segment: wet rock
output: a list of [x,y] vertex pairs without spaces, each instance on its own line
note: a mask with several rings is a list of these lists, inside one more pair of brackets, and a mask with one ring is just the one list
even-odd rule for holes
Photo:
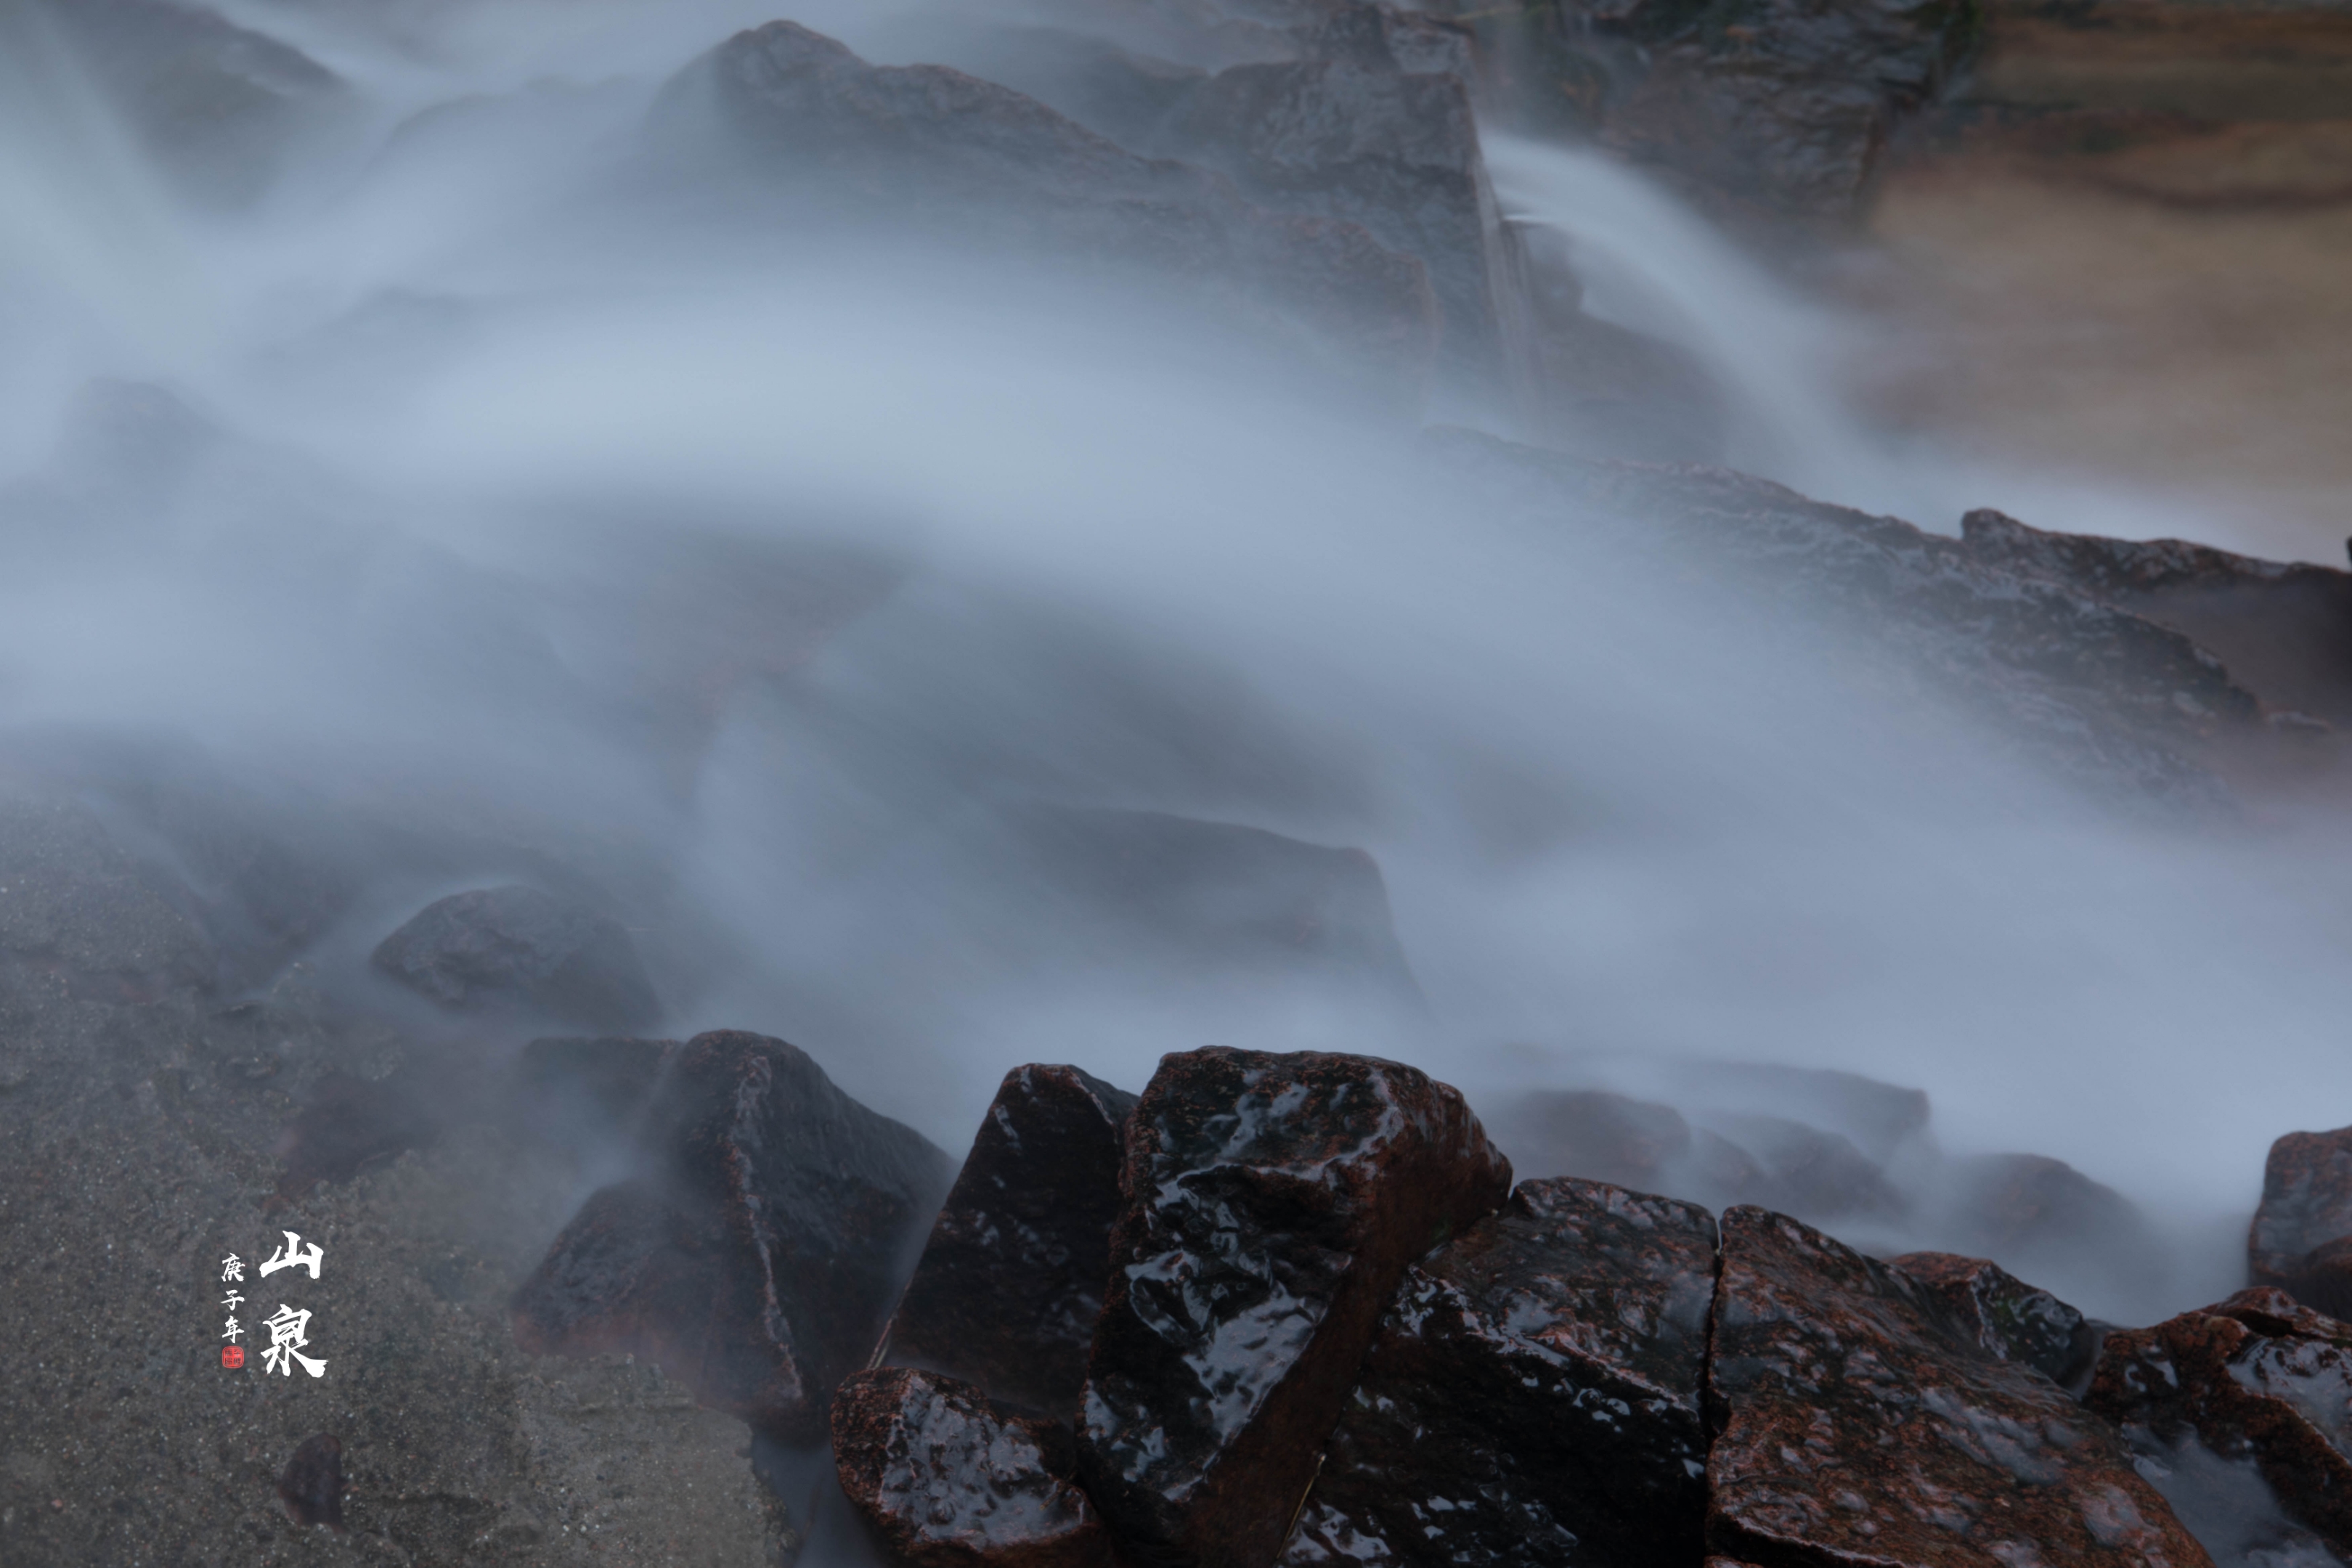
[[343,1481],[342,1444],[333,1434],[319,1433],[304,1439],[293,1451],[278,1481],[278,1494],[297,1523],[306,1526],[326,1525],[339,1531],[343,1529],[342,1506]]
[[1088,933],[1112,951],[1156,948],[1187,969],[1264,977],[1307,977],[1367,990],[1385,999],[1417,1004],[1421,995],[1396,936],[1381,868],[1365,851],[1311,844],[1259,829],[1148,811],[1025,805],[1003,812],[1022,856],[1066,911],[1077,940]]
[[1166,1057],[1131,1116],[1108,1297],[1093,1345],[1078,1435],[1081,1477],[1127,1550],[1148,1561],[1265,1566],[1277,1554],[1388,1301],[1412,1261],[1501,1204],[1509,1188],[1509,1167],[1455,1091],[1411,1068],[1370,1058],[1309,1052],[1283,1055],[1213,1048]]
[[1271,214],[1243,200],[1226,181],[1181,163],[1136,156],[1023,94],[940,66],[877,67],[796,23],[778,22],[740,35],[689,68],[667,94],[659,121],[673,139],[689,137],[706,112],[772,187],[824,205],[830,220],[915,224],[938,236],[1055,256],[1060,264],[1144,267],[1219,289],[1237,285],[1352,365],[1416,396],[1436,340],[1435,306],[1425,268],[1347,221]]
[[2261,705],[2214,656],[2184,635],[2053,578],[1980,560],[1960,541],[1926,533],[1906,522],[1814,502],[1772,483],[1719,469],[1606,463],[1537,452],[1465,432],[1441,431],[1424,439],[1480,506],[1575,528],[1580,543],[1652,559],[1681,577],[1700,571],[1733,589],[1846,631],[1887,655],[1868,679],[1883,695],[1911,689],[1987,716],[2056,772],[2104,795],[2154,800],[2190,814],[2232,809],[2216,768],[2218,748],[2263,733]]
[[843,1383],[832,1403],[831,1429],[842,1490],[897,1561],[927,1568],[1111,1568],[1111,1538],[1086,1495],[1070,1479],[1074,1456],[1068,1430],[1055,1422],[1023,1418],[992,1403],[979,1387],[953,1377],[905,1367],[858,1372]]
[[1825,1220],[1861,1217],[1888,1219],[1901,1215],[1906,1206],[1878,1166],[1844,1136],[1783,1117],[1739,1115],[1722,1118],[1717,1130],[1754,1162],[1759,1174],[1742,1198],[1805,1218]]
[[2134,1468],[2119,1437],[2042,1376],[1986,1352],[1918,1282],[1786,1217],[1742,1206],[1721,1217],[1721,1269],[1707,1397],[1722,1426],[1708,1459],[1710,1550],[1759,1563],[1994,1564],[2053,1563],[2205,1568],[2210,1560]]
[[936,1369],[976,1385],[993,1398],[1064,1416],[1076,1412],[1109,1269],[1110,1230],[1118,1212],[1124,1123],[1137,1098],[1070,1066],[1028,1065],[1009,1071],[992,1102],[885,1334],[884,1364]]
[[731,1030],[695,1036],[667,1059],[645,1118],[646,1172],[593,1194],[511,1301],[515,1338],[530,1353],[586,1355],[621,1349],[649,1358],[691,1386],[700,1403],[730,1412],[787,1441],[815,1441],[824,1432],[825,1402],[843,1375],[866,1361],[921,1227],[947,1189],[952,1162],[916,1133],[844,1095],[806,1055],[783,1041]]
[[2233,674],[2275,707],[2319,718],[2338,727],[2352,727],[2352,573],[2313,564],[2272,562],[2182,540],[2136,541],[2044,531],[1988,508],[1963,517],[1963,539],[1978,559],[2037,571],[2189,636],[2224,661]]
[[1739,5],[1693,5],[1673,0],[1553,0],[1512,16],[1509,27],[1467,0],[1456,8],[1478,17],[1499,64],[1497,86],[1507,113],[1552,128],[1580,131],[1733,211],[1833,219],[1853,212],[1892,129],[1936,99],[1965,59],[1977,36],[1979,9],[1973,0],[1889,0],[1881,4],[1828,6],[1800,0],[1750,0]]
[[[2352,1326],[2297,1303],[2282,1291],[2259,1287],[2146,1329],[2116,1330],[2108,1336],[2084,1403],[2119,1424],[2159,1468],[2156,1484],[2168,1491],[2175,1480],[2195,1484],[2212,1463],[2241,1464],[2250,1460],[2285,1514],[2340,1552],[2352,1551]],[[2203,1465],[2184,1452],[2192,1442],[2207,1458]]]
[[2281,1287],[2312,1306],[2341,1316],[2352,1311],[2352,1270],[2346,1267],[2340,1244],[2352,1236],[2352,1127],[2320,1133],[2293,1132],[2275,1140],[2267,1156],[2263,1196],[2249,1234],[2249,1279],[2253,1285]]
[[2080,1392],[2095,1362],[2105,1329],[2050,1292],[2027,1284],[1989,1260],[1940,1252],[1914,1252],[1890,1260],[1891,1264],[1927,1289],[1967,1335],[1991,1354],[2032,1368],[2072,1392]]
[[433,903],[384,940],[372,955],[374,968],[450,1009],[478,1012],[529,1010],[572,1025],[625,1034],[649,1029],[659,1022],[659,1005],[627,933],[619,924],[568,900],[530,887],[510,886],[454,894]]
[[1282,1560],[1285,1564],[1641,1563],[1696,1561],[1701,1552],[1706,1441],[1700,1396],[1715,1267],[1715,1224],[1700,1207],[1591,1181],[1522,1181],[1506,1207],[1409,1270],[1369,1355]]

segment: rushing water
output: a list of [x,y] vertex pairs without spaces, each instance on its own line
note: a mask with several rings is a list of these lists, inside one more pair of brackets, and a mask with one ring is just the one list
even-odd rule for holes
[[[247,0],[230,14],[306,48],[360,90],[257,204],[227,213],[175,196],[31,10],[8,9],[0,109],[0,458],[97,493],[132,546],[16,542],[0,587],[0,716],[191,735],[236,770],[337,800],[512,821],[670,867],[679,1027],[750,1026],[802,1042],[851,1091],[957,1147],[1007,1065],[1067,1059],[1136,1086],[1161,1051],[1202,1043],[1373,1049],[1423,1063],[1494,1108],[1527,1084],[1657,1082],[1659,1061],[1718,1058],[1840,1067],[1929,1089],[1945,1148],[2055,1154],[2144,1202],[2175,1249],[2158,1278],[2060,1280],[2097,1311],[2141,1318],[2225,1289],[2268,1139],[2352,1105],[2346,901],[2330,840],[2202,839],[2096,815],[2042,783],[1957,716],[1870,711],[1821,673],[1848,653],[1551,536],[1469,514],[1403,442],[1182,340],[1123,293],[803,233],[649,174],[638,127],[669,74],[769,5],[283,6]],[[1970,476],[1877,442],[1833,390],[1853,329],[1785,293],[1696,219],[1596,155],[1512,141],[1494,147],[1497,182],[1520,218],[1568,232],[1599,310],[1692,345],[1736,394],[1740,459],[1815,494],[1951,525]],[[1170,810],[1373,852],[1426,1008],[1300,982],[1203,980],[1148,954],[1073,948],[992,825],[1029,801]],[[626,677],[597,615],[664,554],[790,548],[886,585],[774,681],[742,685],[699,734],[660,745],[583,695]],[[227,434],[212,457],[154,491],[110,485],[68,434],[97,378],[162,382]],[[394,886],[336,940],[358,955],[421,889]],[[805,19],[857,42],[886,17],[817,7]]]

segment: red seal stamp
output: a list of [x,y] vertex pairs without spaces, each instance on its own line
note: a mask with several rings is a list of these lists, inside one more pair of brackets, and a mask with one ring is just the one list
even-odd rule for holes
[[245,1355],[241,1347],[233,1344],[221,1347],[221,1364],[226,1368],[241,1368],[245,1362]]

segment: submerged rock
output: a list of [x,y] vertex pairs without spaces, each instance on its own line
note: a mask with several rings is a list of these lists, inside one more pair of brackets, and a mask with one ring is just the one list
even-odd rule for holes
[[593,1194],[511,1302],[516,1340],[532,1354],[593,1354],[621,1349],[647,1357],[690,1386],[701,1403],[730,1412],[787,1441],[815,1441],[824,1427],[826,1400],[844,1375],[866,1361],[921,1225],[947,1189],[951,1162],[919,1134],[842,1094],[805,1054],[783,1041],[731,1030],[695,1036],[667,1060],[646,1116],[646,1174]]
[[1214,1048],[1167,1056],[1132,1114],[1108,1296],[1092,1350],[1078,1435],[1081,1477],[1127,1550],[1144,1560],[1260,1568],[1275,1560],[1387,1304],[1410,1263],[1505,1200],[1510,1171],[1457,1092],[1412,1068],[1365,1057],[1317,1053],[1273,1054]]
[[415,992],[450,1009],[478,1012],[509,1010],[534,1011],[562,1023],[626,1034],[652,1028],[659,1022],[659,1005],[626,931],[615,922],[556,895],[529,887],[510,886],[458,894],[436,901],[385,939],[372,955],[373,967]]
[[1109,1534],[1087,1497],[1070,1479],[1074,1456],[1068,1430],[1056,1423],[1019,1417],[990,1401],[980,1388],[953,1377],[906,1367],[859,1372],[845,1380],[832,1400],[831,1430],[842,1490],[898,1562],[926,1568],[1109,1568],[1113,1561]]
[[2024,1282],[1987,1260],[1938,1252],[1915,1252],[1892,1259],[1889,1263],[1926,1288],[1969,1338],[1995,1356],[2028,1366],[2074,1393],[2088,1379],[2098,1354],[2104,1329],[2051,1293]]
[[1985,1351],[1917,1281],[1786,1217],[1743,1206],[1726,1212],[1708,1397],[1723,1426],[1707,1459],[1710,1549],[1755,1563],[1975,1564],[2008,1568],[2022,1563],[2209,1568],[2210,1558],[2133,1466],[2119,1437],[2042,1376]]
[[[2158,1487],[2200,1484],[2213,1463],[2200,1464],[2186,1452],[2191,1443],[2211,1461],[2226,1465],[2251,1461],[2280,1509],[2340,1553],[2352,1553],[2352,1326],[2297,1303],[2283,1291],[2260,1287],[2146,1329],[2116,1330],[2108,1336],[2084,1403],[2125,1427],[2135,1445],[2156,1460]],[[2210,1510],[2209,1496],[2193,1501]],[[2203,1529],[2221,1529],[2219,1518]]]
[[2294,1132],[2275,1140],[2266,1159],[2263,1193],[2249,1234],[2249,1279],[2253,1285],[2280,1287],[2312,1307],[2341,1316],[2352,1315],[2352,1127],[2320,1133]]
[[1314,1564],[1629,1565],[1696,1561],[1702,1548],[1706,1440],[1700,1397],[1714,1281],[1716,1226],[1702,1208],[1591,1181],[1523,1181],[1507,1206],[1411,1270],[1375,1341],[1282,1560],[1287,1568]]
[[885,1334],[885,1364],[936,1369],[977,1385],[993,1398],[1065,1416],[1076,1412],[1109,1267],[1110,1230],[1118,1212],[1124,1123],[1137,1098],[1071,1066],[1028,1065],[1009,1071],[995,1096]]

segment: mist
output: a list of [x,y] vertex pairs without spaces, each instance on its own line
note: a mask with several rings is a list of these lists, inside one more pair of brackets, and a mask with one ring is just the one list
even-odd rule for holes
[[[2141,1271],[2045,1266],[2046,1281],[2097,1314],[2139,1322],[2226,1293],[2268,1141],[2352,1094],[2342,826],[2300,810],[2193,823],[2085,796],[1974,716],[1871,690],[1867,645],[1585,530],[1479,503],[1404,411],[1210,318],[1144,269],[1060,266],[804,204],[709,160],[677,73],[773,5],[241,4],[222,14],[306,53],[341,83],[263,190],[234,204],[194,199],[162,170],[43,9],[11,5],[0,62],[0,461],[9,486],[0,596],[0,723],[19,736],[165,736],[311,821],[429,822],[553,846],[643,904],[671,1032],[751,1028],[800,1043],[851,1093],[958,1151],[1007,1067],[1065,1060],[1137,1087],[1162,1052],[1215,1043],[1388,1054],[1457,1084],[1493,1120],[1531,1089],[1611,1087],[1706,1113],[1706,1062],[1838,1069],[1928,1092],[1930,1155],[2046,1153],[2126,1193],[2149,1218],[2164,1256]],[[1678,343],[1715,369],[1731,401],[1730,461],[1811,494],[1949,532],[1971,505],[2076,531],[2196,535],[2200,520],[2063,475],[2005,471],[1871,430],[1838,378],[1872,344],[1860,324],[1797,297],[1677,200],[1595,153],[1496,136],[1486,151],[1513,221],[1566,235],[1596,315]],[[1163,945],[1094,926],[1042,876],[1021,813],[1037,807],[1166,813],[1370,852],[1412,980],[1185,965]],[[360,984],[365,951],[419,901],[453,888],[352,841],[373,881],[315,958],[331,983]],[[878,62],[949,58],[971,12],[813,5],[793,15]],[[1438,391],[1437,420],[1519,436],[1511,409]]]

